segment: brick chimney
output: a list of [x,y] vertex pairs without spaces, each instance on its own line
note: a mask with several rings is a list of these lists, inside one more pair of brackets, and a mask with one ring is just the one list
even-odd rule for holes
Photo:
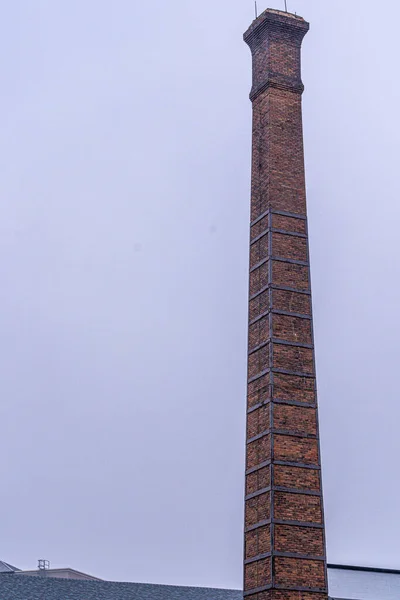
[[259,600],[327,600],[326,558],[322,496],[310,281],[302,123],[301,43],[310,26],[302,18],[288,13],[270,9],[258,16],[243,37],[251,49],[253,62],[253,84],[250,96],[253,107],[249,328],[245,521],[245,548],[244,597]]

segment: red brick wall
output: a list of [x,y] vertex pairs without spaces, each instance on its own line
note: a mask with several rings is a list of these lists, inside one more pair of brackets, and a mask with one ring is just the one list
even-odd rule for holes
[[253,87],[251,93],[253,108],[252,183],[251,192],[249,336],[245,533],[245,564],[244,587],[245,596],[257,600],[327,600],[325,544],[321,483],[310,281],[302,124],[300,50],[308,25],[303,19],[277,11],[267,10],[255,21],[245,35],[253,57]]

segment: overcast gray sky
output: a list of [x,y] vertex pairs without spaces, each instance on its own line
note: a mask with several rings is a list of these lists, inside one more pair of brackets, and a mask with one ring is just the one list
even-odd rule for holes
[[[251,106],[248,99],[252,60],[241,36],[255,15],[253,0],[152,0],[15,0],[3,4],[0,41],[1,110],[0,175],[0,558],[23,568],[35,568],[38,557],[49,559],[53,566],[71,566],[108,579],[230,587],[241,587],[246,353]],[[399,176],[400,100],[398,29],[400,3],[392,0],[378,6],[370,0],[288,0],[289,7],[312,22],[303,50],[304,110],[309,213],[328,552],[329,561],[400,568],[399,427],[400,252],[399,248],[400,188]],[[259,0],[260,12],[269,5]]]

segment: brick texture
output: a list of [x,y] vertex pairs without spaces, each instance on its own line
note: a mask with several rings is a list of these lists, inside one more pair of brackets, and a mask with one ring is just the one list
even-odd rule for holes
[[306,527],[299,527],[279,524],[275,526],[275,549],[279,552],[289,552],[312,556],[323,556],[324,552],[324,545],[323,532],[321,529],[317,529],[316,531]]
[[[249,495],[266,488],[271,485],[271,468],[268,464],[268,466],[258,468],[258,469],[246,475],[246,495]],[[303,489],[308,489],[304,487]]]
[[274,434],[274,459],[278,461],[285,461],[293,463],[298,463],[307,465],[318,466],[319,460],[318,444],[316,439],[305,438],[286,435],[282,435]]
[[270,409],[268,405],[264,405],[259,408],[249,413],[247,417],[247,435],[248,439],[256,436],[263,433],[270,428]]
[[325,573],[323,561],[318,561],[292,558],[278,557],[275,560],[275,576],[278,585],[285,585],[289,583],[293,586],[309,587],[311,581],[314,587],[321,588],[325,586]]
[[246,528],[251,527],[263,521],[269,520],[271,515],[271,492],[266,492],[248,500],[247,500],[246,504],[245,519],[245,524]]
[[289,431],[293,433],[312,435],[317,435],[316,411],[312,408],[307,408],[296,406],[290,406],[282,404],[274,404],[273,409],[273,416],[274,426],[276,429]]
[[284,488],[292,488],[300,490],[313,491],[320,491],[320,475],[318,470],[306,468],[283,465],[274,465],[274,481],[277,487]]
[[274,497],[274,515],[278,520],[289,521],[296,521],[306,523],[320,524],[322,522],[321,505],[321,501],[319,496],[315,496],[282,492],[275,492]]
[[327,600],[325,544],[321,482],[311,300],[302,121],[301,44],[309,26],[301,17],[269,9],[254,21],[244,37],[252,52],[253,84],[250,96],[253,105],[249,304],[246,484],[245,519],[245,555],[244,584],[246,597],[256,600]]
[[248,407],[249,409],[258,404],[267,401],[270,397],[270,377],[269,373],[259,377],[254,380],[249,382],[248,387]]
[[327,595],[324,593],[315,593],[308,591],[304,591],[296,590],[295,592],[283,590],[270,589],[267,591],[263,591],[258,593],[250,594],[246,597],[252,600],[327,600]]
[[[296,292],[277,289],[272,289],[272,304],[275,310],[285,311],[292,313],[297,313],[308,316],[311,314],[311,304],[309,296]],[[256,314],[252,317],[255,318]]]
[[311,322],[309,319],[299,318],[294,316],[275,314],[272,317],[272,329],[273,337],[285,341],[298,343],[311,344],[312,342],[312,333]]
[[271,552],[271,529],[270,525],[267,525],[251,531],[250,531],[245,534],[245,559],[251,559],[261,554],[265,554]]

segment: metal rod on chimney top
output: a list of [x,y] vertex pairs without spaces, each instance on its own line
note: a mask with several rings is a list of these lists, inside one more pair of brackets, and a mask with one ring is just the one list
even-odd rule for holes
[[287,7],[287,0],[284,0],[285,4],[285,11],[288,12]]
[[255,1],[255,17],[257,20],[258,16],[257,3],[257,1],[255,0]]

